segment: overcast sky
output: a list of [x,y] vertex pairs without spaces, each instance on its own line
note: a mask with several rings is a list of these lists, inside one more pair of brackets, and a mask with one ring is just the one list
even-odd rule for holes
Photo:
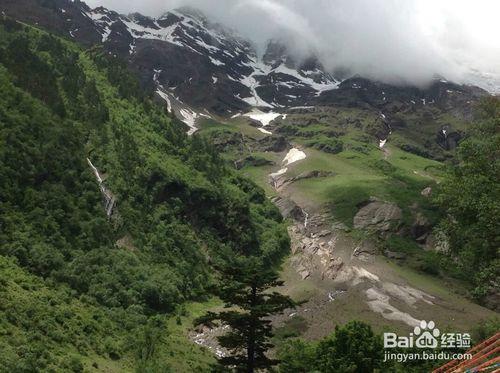
[[495,0],[273,0],[93,0],[86,0],[91,7],[102,5],[122,13],[138,12],[155,17],[170,9],[189,4],[200,9],[210,18],[232,27],[262,47],[269,38],[283,38],[288,40],[297,53],[311,48],[317,51],[326,66],[331,69],[346,67],[361,75],[389,82],[425,83],[437,73],[450,79],[466,81],[471,68],[500,77],[500,1]]

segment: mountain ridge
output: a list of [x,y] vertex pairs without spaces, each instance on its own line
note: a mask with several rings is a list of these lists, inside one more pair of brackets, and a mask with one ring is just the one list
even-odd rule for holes
[[[157,90],[160,83],[163,88],[163,95],[184,102],[197,112],[205,109],[217,115],[228,117],[239,111],[247,110],[254,106],[275,110],[285,109],[289,107],[336,103],[338,99],[334,97],[331,103],[324,97],[339,96],[333,92],[344,81],[344,87],[357,76],[341,79],[334,76],[324,68],[318,58],[313,55],[298,61],[290,52],[282,41],[270,40],[261,58],[252,43],[221,24],[212,22],[197,9],[185,7],[166,12],[158,18],[154,18],[135,13],[126,16],[102,7],[92,9],[81,1],[55,0],[37,3],[30,13],[22,12],[29,0],[14,1],[8,0],[2,12],[15,18],[49,27],[85,45],[101,44],[108,53],[127,60],[133,69],[139,74],[142,85],[151,90]],[[462,85],[462,92],[473,88]],[[398,87],[404,91],[415,87]],[[433,86],[438,80],[429,84],[429,88]]]

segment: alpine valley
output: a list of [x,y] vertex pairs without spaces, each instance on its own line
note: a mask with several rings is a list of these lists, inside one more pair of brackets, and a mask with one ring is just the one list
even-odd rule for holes
[[[256,370],[342,372],[399,371],[424,372],[444,362],[432,361],[408,365],[384,362],[379,336],[385,331],[407,335],[423,320],[432,320],[443,331],[471,333],[474,343],[498,330],[500,305],[499,216],[500,103],[497,96],[478,86],[458,84],[438,75],[424,87],[394,85],[326,69],[313,51],[301,59],[292,54],[283,40],[270,40],[262,54],[250,41],[192,8],[179,8],[154,19],[137,13],[124,15],[102,7],[93,9],[78,0],[0,0],[0,372],[104,371],[175,372],[230,371],[252,361]],[[238,328],[244,314],[262,323],[256,341],[255,359],[239,360],[247,335]],[[341,337],[373,341],[364,357],[345,357]],[[327,361],[326,354],[341,357]]]

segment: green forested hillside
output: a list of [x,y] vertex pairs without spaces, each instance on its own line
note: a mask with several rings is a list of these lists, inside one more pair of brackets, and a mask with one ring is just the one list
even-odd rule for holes
[[[218,281],[209,264],[232,255],[250,255],[267,251],[268,267],[278,266],[290,243],[279,214],[260,188],[226,168],[214,150],[201,138],[189,139],[184,133],[183,124],[169,117],[138,90],[138,83],[113,56],[105,55],[98,49],[86,50],[41,31],[5,19],[0,22],[0,359],[0,371],[78,371],[86,367],[110,364],[109,369],[126,370],[155,366],[155,353],[141,353],[143,347],[165,344],[166,321],[186,300],[207,300]],[[100,189],[88,160],[97,168],[117,204],[110,218],[106,214]]]

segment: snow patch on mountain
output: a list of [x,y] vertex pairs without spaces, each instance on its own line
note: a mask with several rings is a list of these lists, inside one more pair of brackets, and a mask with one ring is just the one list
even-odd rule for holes
[[258,128],[259,131],[263,133],[268,135],[272,135],[272,132],[267,130],[263,128]]
[[171,113],[172,111],[172,105],[170,99],[167,94],[159,89],[155,91],[157,92],[156,93],[165,101],[167,105],[167,109],[168,113]]
[[283,168],[274,173],[269,174],[270,177],[273,178],[273,179],[278,177],[284,174],[289,170],[285,167],[286,168]]
[[[101,34],[103,43],[111,48],[120,45],[119,40],[126,39],[129,46],[127,57],[141,59],[141,40],[155,40],[173,45],[205,57],[199,61],[206,60],[208,72],[212,77],[212,82],[222,84],[230,80],[240,84],[240,86],[230,83],[237,99],[253,107],[270,108],[287,107],[318,95],[325,91],[337,88],[339,83],[329,74],[317,67],[305,68],[295,67],[285,63],[286,59],[282,55],[279,62],[269,58],[259,58],[250,41],[244,39],[231,30],[207,20],[205,16],[196,10],[184,8],[170,11],[158,18],[151,18],[136,14],[126,16],[101,7],[84,12],[95,24],[97,29]],[[163,92],[172,89],[169,82],[174,80],[166,74],[160,79],[165,86],[161,88]],[[262,97],[261,86],[266,86],[266,98]],[[155,44],[155,48],[161,48],[160,44]],[[193,83],[193,88],[199,83]],[[157,65],[162,65],[160,60]]]
[[216,65],[217,66],[224,66],[225,64],[225,63],[218,60],[210,56],[209,57],[209,58],[212,64]]
[[188,108],[183,108],[179,110],[179,112],[181,121],[188,125],[189,129],[187,133],[188,135],[189,136],[195,133],[198,129],[196,126],[196,121],[199,116],[199,114]]
[[273,108],[275,105],[267,102],[262,99],[257,92],[256,88],[259,87],[259,83],[255,76],[263,76],[268,75],[271,71],[271,67],[261,62],[257,61],[256,57],[252,56],[251,55],[250,62],[243,62],[242,65],[251,68],[252,70],[251,74],[243,77],[239,79],[239,82],[249,88],[252,95],[250,97],[242,98],[242,100],[246,102],[252,106]]
[[[312,88],[316,91],[318,96],[324,91],[330,90],[337,89],[340,83],[332,78],[324,81],[317,82],[310,77],[300,74],[297,70],[289,68],[285,64],[281,64],[276,68],[271,71],[288,75],[296,79],[303,85],[308,86]],[[318,73],[316,72],[308,72],[311,73]]]
[[281,115],[280,113],[276,113],[272,112],[265,113],[258,109],[253,109],[252,111],[245,114],[243,115],[249,117],[254,120],[260,122],[264,127],[268,125],[272,121]]
[[306,158],[306,154],[302,151],[297,148],[291,148],[285,157],[282,162],[285,166],[287,166],[298,161]]

